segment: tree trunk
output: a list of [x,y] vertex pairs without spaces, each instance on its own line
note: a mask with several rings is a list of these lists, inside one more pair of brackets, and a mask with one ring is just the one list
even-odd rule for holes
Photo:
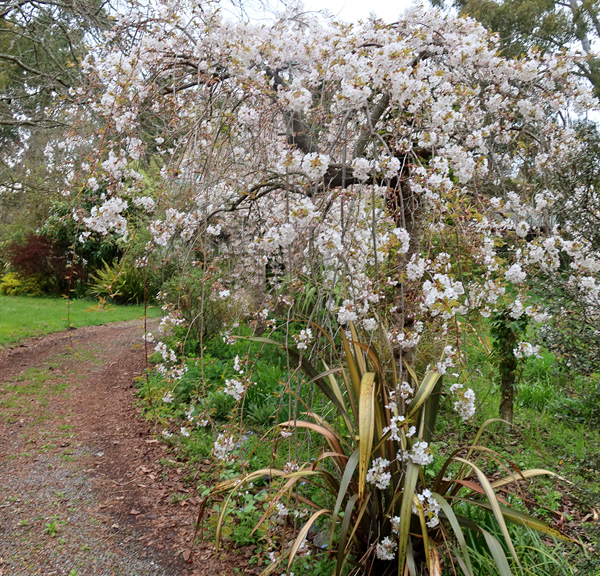
[[516,386],[515,377],[515,373],[514,370],[511,374],[512,378],[501,378],[501,401],[499,411],[499,417],[511,424],[513,423],[515,387]]
[[505,309],[495,315],[492,321],[492,328],[491,332],[494,339],[493,345],[495,361],[498,371],[498,376],[501,392],[501,400],[499,410],[499,417],[512,425],[514,412],[514,400],[517,388],[518,366],[518,360],[514,353],[514,349],[517,345],[520,333],[525,329],[526,323],[524,319],[515,320],[511,319],[509,311]]

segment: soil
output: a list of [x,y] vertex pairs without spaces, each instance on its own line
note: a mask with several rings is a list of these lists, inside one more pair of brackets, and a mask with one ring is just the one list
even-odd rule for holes
[[74,330],[29,340],[16,347],[0,350],[0,576],[147,576],[206,576],[250,573],[243,554],[226,552],[217,557],[210,541],[191,547],[200,497],[184,481],[185,470],[164,445],[157,440],[151,425],[143,418],[136,403],[134,379],[145,372],[146,357],[142,341],[143,321],[135,321]]

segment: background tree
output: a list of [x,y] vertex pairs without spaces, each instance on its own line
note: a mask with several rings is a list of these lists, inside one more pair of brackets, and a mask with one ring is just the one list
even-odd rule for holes
[[578,72],[588,79],[594,88],[596,95],[600,94],[600,62],[595,45],[600,38],[600,4],[595,0],[502,0],[498,2],[491,0],[432,0],[434,5],[455,8],[460,14],[473,17],[489,29],[499,34],[501,40],[502,52],[506,57],[518,57],[535,47],[543,51],[558,52],[568,48],[580,49],[586,58],[577,63]]
[[[32,233],[42,224],[57,193],[62,190],[62,175],[55,170],[56,164],[45,152],[59,143],[65,127],[70,121],[65,115],[66,109],[73,101],[73,92],[81,83],[81,64],[88,47],[98,41],[100,32],[109,28],[111,21],[106,10],[107,4],[96,0],[38,1],[11,1],[0,1],[0,247],[4,248]],[[56,147],[53,154],[54,160],[66,150]]]

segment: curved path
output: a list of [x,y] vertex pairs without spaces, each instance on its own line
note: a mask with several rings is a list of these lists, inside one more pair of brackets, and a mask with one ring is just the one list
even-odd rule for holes
[[142,342],[143,325],[141,321],[95,326],[30,340],[17,347],[0,350],[0,576],[176,576],[207,576],[245,573],[241,557],[216,558],[209,543],[198,546],[190,553],[194,517],[200,500],[186,481],[184,467],[152,435],[152,429],[135,408],[134,378],[142,374],[146,363]]

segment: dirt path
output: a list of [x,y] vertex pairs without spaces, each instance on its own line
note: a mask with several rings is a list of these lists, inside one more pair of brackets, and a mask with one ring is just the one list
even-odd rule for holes
[[134,378],[143,372],[145,363],[141,337],[143,329],[141,321],[97,326],[31,340],[16,348],[0,350],[0,576],[174,576],[225,575],[234,574],[235,559],[216,559],[209,544],[197,546],[187,563],[198,499],[184,480],[184,470],[154,438],[150,427],[134,406]]

